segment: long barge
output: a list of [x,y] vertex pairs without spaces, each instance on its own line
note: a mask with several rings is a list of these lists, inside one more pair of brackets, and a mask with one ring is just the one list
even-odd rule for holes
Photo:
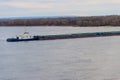
[[51,40],[62,39],[66,39],[79,38],[83,38],[96,37],[112,36],[116,36],[120,35],[120,31],[112,31],[108,32],[95,32],[81,33],[67,34],[52,35],[39,35],[41,36],[37,35],[33,36],[28,36],[28,33],[24,33],[24,35],[15,37],[16,38],[9,38],[8,37],[7,42],[12,42],[25,41],[29,41],[42,40]]

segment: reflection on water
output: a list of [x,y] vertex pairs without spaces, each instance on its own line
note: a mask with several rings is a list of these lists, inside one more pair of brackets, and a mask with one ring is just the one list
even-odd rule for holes
[[[5,41],[0,41],[0,80],[120,80],[120,52],[119,46],[120,40],[120,36],[114,36],[112,37],[104,37],[94,38],[74,39],[56,40],[44,41],[40,41],[22,42],[8,43]],[[49,33],[54,34],[61,33],[65,33],[76,32],[85,30],[86,31],[92,31],[92,29],[86,28],[32,28],[28,28],[28,30],[36,34],[36,33],[40,33],[40,34],[44,33],[48,34]],[[23,32],[23,28],[1,28],[0,32],[1,34],[0,35],[5,39],[6,37],[21,33],[22,30]],[[104,32],[104,28],[94,28],[93,31],[99,30],[97,31],[103,30]],[[120,29],[120,28],[110,28],[107,30],[116,30]],[[3,37],[3,33],[5,36]]]

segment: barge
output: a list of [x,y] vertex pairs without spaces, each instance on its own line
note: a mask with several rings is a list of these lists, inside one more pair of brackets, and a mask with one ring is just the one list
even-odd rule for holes
[[91,32],[87,33],[81,33],[67,34],[51,35],[42,35],[38,36],[40,35],[30,36],[28,32],[25,32],[23,35],[17,36],[14,38],[9,38],[8,37],[7,42],[14,42],[25,41],[29,41],[42,40],[51,40],[62,39],[66,39],[79,38],[83,38],[96,37],[112,36],[116,36],[120,35],[120,31],[112,31],[108,32],[93,32],[89,33]]

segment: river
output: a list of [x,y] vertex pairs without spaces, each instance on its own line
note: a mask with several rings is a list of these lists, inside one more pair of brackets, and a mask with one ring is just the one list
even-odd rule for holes
[[87,32],[108,31],[119,31],[120,27],[68,27],[56,27],[58,26],[52,27],[25,27],[27,28],[21,27],[6,27],[2,26],[4,27],[0,27],[0,80],[120,80],[120,36],[101,37],[87,38],[67,39],[58,40],[38,41],[20,42],[16,42],[10,43],[12,42],[5,42],[6,38],[21,34],[25,31],[27,31],[34,35],[59,34]]

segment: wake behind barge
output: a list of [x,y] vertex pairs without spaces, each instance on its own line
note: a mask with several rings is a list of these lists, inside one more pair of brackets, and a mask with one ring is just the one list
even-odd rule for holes
[[109,32],[99,32],[85,33],[81,33],[67,34],[53,35],[42,35],[38,36],[40,35],[32,36],[30,36],[26,31],[23,35],[17,36],[14,38],[9,38],[8,37],[7,42],[14,42],[25,41],[29,41],[42,40],[51,40],[62,39],[66,39],[79,38],[83,38],[96,37],[112,36],[116,36],[120,35],[120,31],[113,31]]

